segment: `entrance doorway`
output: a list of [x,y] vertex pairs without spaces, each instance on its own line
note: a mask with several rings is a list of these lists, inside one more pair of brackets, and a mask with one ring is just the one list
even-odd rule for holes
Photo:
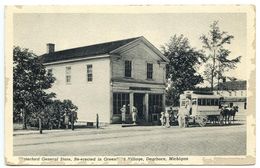
[[145,94],[141,93],[134,93],[134,105],[137,109],[138,111],[137,115],[137,119],[140,121],[144,121],[145,119],[145,102],[144,104],[145,99],[143,98],[145,98]]

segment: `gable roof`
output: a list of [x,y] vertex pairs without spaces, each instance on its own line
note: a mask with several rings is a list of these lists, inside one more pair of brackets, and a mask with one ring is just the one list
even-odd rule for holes
[[234,90],[247,90],[247,81],[245,80],[242,80],[238,81],[229,81],[218,84],[220,85],[215,86],[215,89],[219,88],[219,90],[231,90],[229,91]]
[[127,44],[140,38],[142,37],[136,37],[134,38],[124,39],[122,40],[114,41],[103,43],[92,45],[81,47],[64,50],[58,51],[51,53],[41,55],[41,60],[42,58],[43,63],[47,63],[72,59],[79,58],[84,58],[96,56],[104,54],[108,54],[112,51]]

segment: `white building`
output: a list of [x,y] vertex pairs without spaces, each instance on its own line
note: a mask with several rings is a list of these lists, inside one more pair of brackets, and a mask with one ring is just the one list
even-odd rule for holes
[[229,106],[238,105],[239,107],[239,111],[245,111],[247,104],[247,82],[244,80],[237,80],[235,81],[229,81],[223,82],[216,86],[215,89],[214,93],[224,97],[225,103],[229,105]]
[[143,37],[137,37],[128,39],[121,40],[87,46],[59,51],[54,50],[55,44],[47,44],[47,53],[42,56],[44,64],[49,72],[50,70],[56,79],[53,87],[49,90],[57,94],[57,98],[61,100],[66,99],[70,99],[78,108],[78,120],[86,122],[95,122],[97,113],[101,122],[106,123],[121,123],[121,115],[120,108],[124,105],[130,105],[126,115],[128,123],[132,120],[129,112],[134,105],[138,110],[138,122],[158,122],[159,118],[159,113],[165,108],[166,65],[169,60],[156,48],[148,41]]

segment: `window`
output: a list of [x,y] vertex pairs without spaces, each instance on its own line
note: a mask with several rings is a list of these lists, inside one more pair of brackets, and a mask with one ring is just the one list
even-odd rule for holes
[[217,106],[219,105],[219,100],[217,99],[215,99],[215,101],[214,105]]
[[241,96],[245,96],[243,94],[243,91],[241,91]]
[[127,109],[126,107],[127,111],[126,109],[126,114],[129,114],[130,112],[129,106],[128,106],[130,103],[129,98],[129,94],[127,93],[113,93],[113,114],[121,114],[121,113],[120,109],[124,106],[122,105],[126,105]]
[[131,77],[132,66],[132,62],[128,60],[126,60],[125,63],[125,77]]
[[93,68],[92,64],[88,65],[87,66],[87,81],[89,82],[93,81]]
[[71,67],[66,67],[66,84],[71,84]]
[[147,79],[152,79],[153,77],[153,64],[149,63],[147,63]]
[[193,98],[192,101],[192,105],[197,105],[197,99]]
[[206,103],[206,99],[202,99],[202,105],[204,105],[205,107]]
[[162,104],[163,106],[162,101],[162,94],[150,94],[149,97],[149,113],[160,113],[162,110]]
[[211,100],[210,99],[206,99],[207,101],[207,106],[210,106]]
[[202,105],[202,100],[200,99],[198,99],[198,105]]
[[53,69],[47,69],[47,74],[53,74]]
[[181,102],[181,106],[185,106],[186,102],[187,101],[183,100]]
[[201,106],[218,106],[219,104],[219,100],[217,99],[198,99],[198,105]]
[[211,101],[210,105],[213,106],[214,106],[215,102],[215,99],[211,99]]

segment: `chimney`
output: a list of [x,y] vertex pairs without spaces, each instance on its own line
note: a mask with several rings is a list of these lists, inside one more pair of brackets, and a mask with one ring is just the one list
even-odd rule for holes
[[55,52],[55,44],[51,43],[47,43],[47,54]]

